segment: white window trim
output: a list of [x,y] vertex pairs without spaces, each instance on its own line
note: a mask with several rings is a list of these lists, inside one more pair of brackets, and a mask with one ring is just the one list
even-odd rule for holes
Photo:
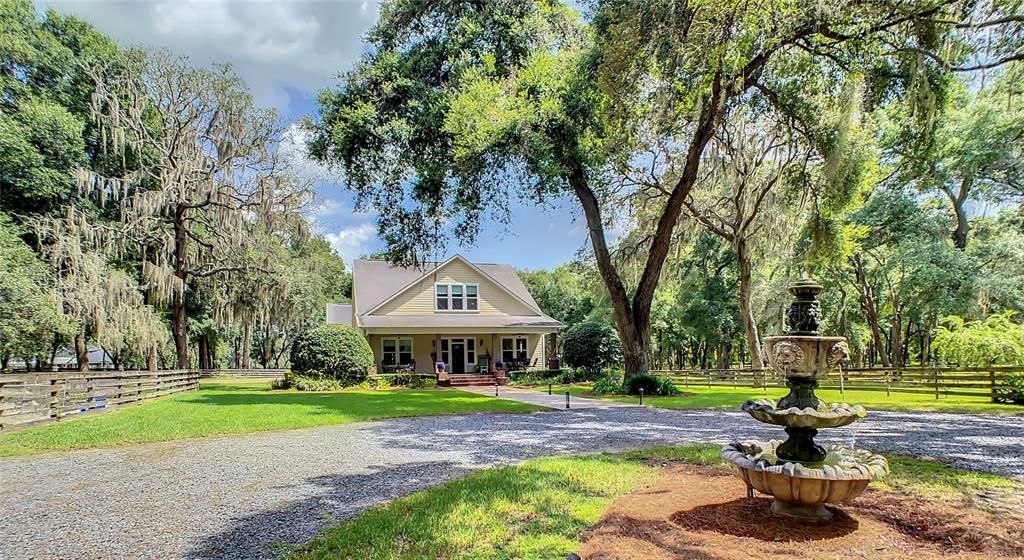
[[[463,348],[462,358],[464,362],[466,373],[475,373],[478,366],[478,362],[481,355],[481,347],[477,342],[475,335],[467,335],[463,337],[443,337],[441,349],[439,350],[441,359],[445,363],[449,373],[453,371],[451,356],[452,356],[452,347],[454,341],[461,341]],[[448,361],[443,359],[445,351],[448,353]],[[468,358],[471,352],[474,358],[471,362]],[[445,342],[448,346],[448,350],[443,349]],[[473,349],[468,348],[472,345]]]
[[530,352],[529,337],[526,335],[517,335],[513,336],[504,336],[500,337],[499,348],[498,347],[500,357],[503,362],[505,361],[504,352],[504,346],[503,341],[507,339],[513,341],[512,348],[513,357],[516,358],[516,340],[521,339],[525,341],[525,345],[526,359],[529,360],[530,356]]
[[[433,298],[436,313],[480,313],[480,283],[440,282],[434,283]],[[447,286],[447,292],[448,309],[438,309],[437,304],[438,297],[437,292],[437,285]],[[462,295],[463,309],[452,309],[452,303],[453,299],[452,290],[453,286],[462,286]],[[468,303],[467,287],[472,286],[476,288],[477,309],[467,309]]]
[[415,359],[414,337],[408,336],[381,336],[381,366],[384,367],[385,357],[385,348],[384,343],[388,340],[395,340],[395,365],[409,365],[409,364],[402,364],[400,357],[401,353],[400,348],[400,342],[407,339],[410,343],[410,363],[416,360]]

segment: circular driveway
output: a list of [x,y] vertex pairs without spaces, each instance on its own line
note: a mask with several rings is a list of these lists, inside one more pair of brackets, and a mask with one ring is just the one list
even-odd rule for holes
[[[307,541],[325,524],[414,491],[465,475],[479,468],[548,455],[621,450],[658,445],[785,437],[781,430],[760,424],[743,413],[699,410],[680,411],[635,407],[542,412],[530,414],[487,414],[399,419],[346,425],[80,451],[0,460],[0,558],[274,558],[288,545]],[[1024,448],[1024,419],[1017,417],[875,411],[857,425],[822,432],[819,441],[934,458],[962,467],[1024,477],[1019,451]]]

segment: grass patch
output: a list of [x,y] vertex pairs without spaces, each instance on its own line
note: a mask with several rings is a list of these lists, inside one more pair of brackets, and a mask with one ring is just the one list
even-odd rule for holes
[[[290,560],[353,558],[372,560],[409,560],[427,558],[469,558],[486,560],[563,558],[577,549],[580,533],[597,522],[615,498],[653,482],[660,472],[659,461],[683,462],[726,468],[718,455],[720,446],[702,444],[676,447],[660,447],[624,453],[538,459],[515,466],[490,469],[397,500],[325,529],[316,539],[291,551]],[[1012,486],[1017,483],[999,476],[970,472],[907,457],[894,456],[889,459],[895,471],[883,488],[901,492],[955,493],[1000,486]]]
[[1012,479],[988,473],[958,469],[936,462],[923,460],[901,455],[887,455],[890,464],[891,472],[889,476],[875,483],[877,487],[900,493],[905,493],[928,497],[965,497],[987,490],[999,489],[1024,491],[1024,485]]
[[[822,390],[815,391],[819,398],[831,402],[844,402],[860,404],[870,409],[904,411],[951,412],[1014,415],[1024,415],[1024,407],[1019,405],[992,403],[983,398],[954,396],[942,397],[937,401],[933,395],[921,394],[892,393],[889,397],[883,392],[847,390],[843,396],[838,390]],[[770,388],[766,391],[760,389],[744,388],[693,386],[686,387],[679,385],[679,389],[688,395],[668,396],[644,396],[644,405],[669,409],[723,409],[738,410],[742,402],[749,399],[764,398],[779,399],[788,392],[783,388]],[[590,393],[590,384],[555,385],[560,392],[568,390],[575,396],[635,403],[639,400],[636,396],[622,395],[594,395]]]
[[312,393],[293,391],[270,390],[269,381],[232,378],[203,379],[199,391],[176,395],[105,413],[0,435],[0,456],[27,455],[49,451],[101,447],[121,444],[162,441],[226,434],[319,426],[395,417],[487,412],[530,412],[544,409],[534,406],[460,391],[431,389],[351,390]]
[[318,537],[293,553],[293,559],[320,559],[351,558],[384,560],[436,558],[471,558],[480,560],[562,558],[576,549],[579,533],[598,521],[602,513],[615,498],[653,481],[658,471],[640,462],[611,454],[583,457],[537,459],[515,466],[484,470],[456,481],[401,498],[383,507],[375,508],[325,531]]

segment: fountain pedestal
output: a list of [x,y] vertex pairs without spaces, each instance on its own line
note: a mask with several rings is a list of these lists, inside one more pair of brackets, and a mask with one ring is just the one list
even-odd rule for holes
[[805,520],[826,521],[833,518],[825,503],[837,503],[859,496],[871,481],[886,475],[890,469],[885,458],[862,450],[852,450],[839,446],[822,447],[813,441],[819,429],[845,426],[866,416],[864,407],[842,403],[824,403],[814,393],[820,379],[848,359],[849,353],[845,338],[822,336],[819,330],[821,311],[816,297],[823,287],[809,279],[804,279],[789,287],[794,299],[787,316],[790,329],[784,336],[769,337],[764,340],[764,354],[771,367],[785,376],[789,393],[777,402],[768,398],[743,402],[742,409],[761,422],[782,426],[789,437],[785,442],[778,441],[733,443],[723,448],[721,456],[738,467],[738,474],[751,488],[774,497],[772,512]]

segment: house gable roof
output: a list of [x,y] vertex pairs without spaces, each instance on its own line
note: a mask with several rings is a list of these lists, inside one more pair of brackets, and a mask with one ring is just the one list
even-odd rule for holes
[[443,262],[426,263],[421,267],[398,267],[385,262],[357,259],[354,264],[353,277],[356,310],[358,316],[367,316],[416,285],[428,275],[436,273],[452,262],[460,261],[534,311],[540,316],[544,315],[515,271],[510,265],[500,264],[475,264],[460,255],[456,255]]

